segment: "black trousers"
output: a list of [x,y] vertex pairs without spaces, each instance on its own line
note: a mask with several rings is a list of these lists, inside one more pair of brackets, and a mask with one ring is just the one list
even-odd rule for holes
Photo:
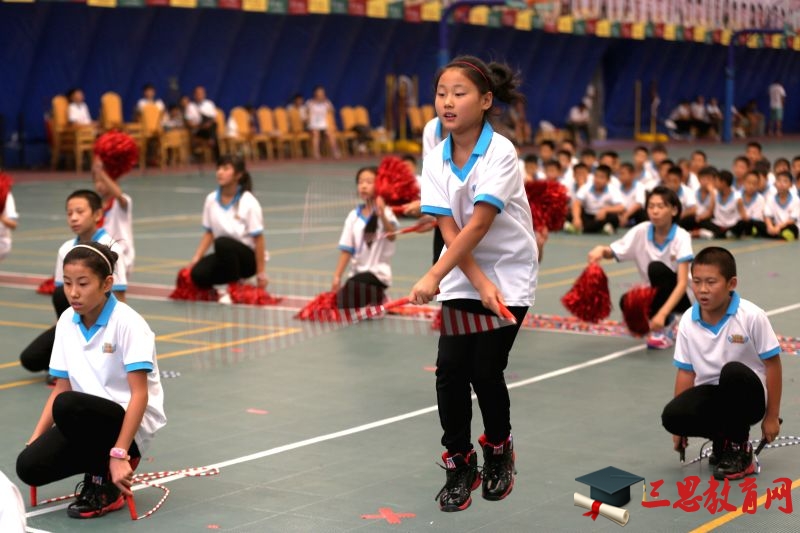
[[[504,442],[510,434],[510,401],[504,375],[510,352],[520,326],[527,312],[528,307],[510,307],[509,309],[517,319],[517,325],[499,328],[491,331],[466,335],[443,336],[439,337],[436,377],[436,385],[440,423],[444,431],[441,442],[451,454],[468,452],[472,448],[471,437],[472,403],[470,385],[477,396],[483,420],[484,433],[489,441],[496,444]],[[442,306],[473,313],[494,315],[477,300],[460,299],[445,301]]]
[[[104,477],[108,477],[109,450],[116,444],[126,411],[118,403],[82,392],[66,391],[57,396],[53,404],[54,425],[28,446],[18,455],[16,468],[18,477],[28,485],[39,486],[74,475],[86,473]],[[138,448],[134,442],[128,452],[131,457],[141,457]]]
[[[36,337],[20,354],[20,364],[26,369],[32,372],[37,372],[49,369],[49,362],[55,338],[55,331],[56,327],[55,325]],[[57,318],[70,306],[62,286],[55,288],[52,298],[52,302]]]
[[583,233],[600,233],[603,227],[606,223],[610,223],[616,231],[619,226],[619,218],[617,214],[608,214],[604,220],[600,221],[593,215],[583,212],[581,216],[583,227]]
[[337,307],[342,308],[359,308],[370,305],[378,305],[384,302],[386,285],[370,272],[363,272],[354,275],[342,286],[337,294]]
[[795,239],[798,239],[798,226],[795,224],[790,224],[782,230],[779,234],[774,236],[772,235],[766,235],[769,237],[775,239],[784,239],[782,232],[788,229],[792,233]]
[[[659,261],[654,261],[648,264],[648,278],[650,286],[656,289],[656,294],[651,304],[648,317],[652,317],[662,308],[677,285],[677,273],[672,271],[668,266]],[[673,313],[682,313],[691,307],[691,302],[685,292],[681,299],[670,312]],[[619,301],[620,309],[624,308],[623,303],[625,298],[624,294]]]
[[673,435],[702,437],[714,440],[730,440],[736,442],[742,442],[748,439],[750,426],[761,420],[765,413],[764,389],[756,373],[741,362],[729,362],[722,368],[718,385],[705,384],[690,388],[671,400],[664,409],[662,415],[662,422],[665,429]]
[[256,263],[255,252],[243,243],[228,237],[219,237],[214,240],[214,252],[205,256],[193,266],[191,273],[192,281],[199,288],[209,288],[215,285],[226,284],[256,275]]

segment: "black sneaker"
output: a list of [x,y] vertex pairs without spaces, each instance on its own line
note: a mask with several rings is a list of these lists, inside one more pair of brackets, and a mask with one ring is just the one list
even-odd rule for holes
[[478,471],[476,451],[471,450],[465,458],[463,454],[450,455],[447,451],[443,453],[442,458],[444,462],[443,467],[446,471],[446,482],[435,498],[439,503],[440,509],[445,512],[452,512],[464,510],[472,504],[471,491],[477,489],[481,482],[481,477]]
[[710,466],[716,466],[719,462],[725,444],[725,440],[712,440],[712,451],[709,457],[708,461]]
[[504,499],[513,490],[515,469],[515,454],[513,448],[513,441],[511,436],[504,442],[498,445],[488,442],[484,434],[480,436],[479,442],[484,454],[482,495],[484,499],[495,501]]
[[718,462],[714,469],[713,474],[716,479],[740,479],[755,472],[755,465],[753,459],[753,451],[749,441],[739,442],[734,442],[726,441]]
[[109,479],[98,485],[90,474],[86,474],[83,481],[78,484],[75,491],[79,493],[75,501],[68,506],[67,511],[68,516],[75,518],[93,518],[101,516],[107,513],[121,509],[125,505],[124,498],[119,490]]

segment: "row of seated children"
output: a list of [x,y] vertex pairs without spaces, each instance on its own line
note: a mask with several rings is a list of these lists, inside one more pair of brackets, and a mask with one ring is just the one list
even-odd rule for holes
[[619,153],[608,151],[598,155],[591,149],[582,150],[579,160],[573,155],[574,145],[566,141],[556,153],[554,143],[545,140],[540,146],[540,158],[530,154],[524,158],[526,179],[546,179],[563,183],[570,197],[570,205],[564,230],[576,233],[615,233],[618,228],[626,228],[647,219],[643,207],[646,193],[660,183],[676,191],[683,205],[681,226],[692,231],[696,237],[707,238],[739,237],[749,235],[793,240],[797,238],[797,229],[800,207],[794,175],[800,174],[800,155],[791,162],[783,158],[776,160],[772,169],[763,156],[761,145],[755,142],[749,143],[746,154],[736,158],[731,171],[720,171],[708,165],[706,154],[699,150],[694,152],[689,160],[679,160],[677,164],[667,157],[667,150],[662,146],[653,147],[652,157],[646,146],[635,147],[632,162],[619,163]]

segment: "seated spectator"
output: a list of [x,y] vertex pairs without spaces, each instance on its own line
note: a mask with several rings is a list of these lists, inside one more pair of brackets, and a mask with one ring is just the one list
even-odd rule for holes
[[213,101],[207,99],[205,90],[203,86],[198,86],[194,88],[192,100],[188,101],[184,110],[184,116],[187,124],[191,131],[193,136],[200,142],[206,143],[211,149],[215,160],[219,159],[218,137],[216,115],[217,117],[217,108]]
[[635,166],[629,162],[625,162],[620,165],[618,177],[620,182],[620,191],[625,209],[619,216],[620,228],[626,228],[637,224],[647,220],[647,214],[644,208],[647,191],[642,181],[636,179]]
[[155,88],[152,84],[148,83],[142,87],[142,98],[139,99],[136,106],[136,115],[137,117],[141,116],[143,106],[149,103],[155,105],[158,110],[163,113],[165,112],[165,105],[161,99],[156,98],[156,92]]
[[293,97],[291,103],[286,107],[287,111],[297,110],[302,122],[304,130],[308,130],[308,108],[306,107],[303,95],[300,93],[296,93]]
[[565,230],[572,233],[597,233],[602,232],[609,235],[614,234],[619,226],[619,215],[623,213],[625,208],[621,194],[618,188],[609,183],[611,176],[611,169],[605,165],[601,165],[595,170],[593,184],[587,183],[578,190],[572,205],[572,222],[565,224]]
[[584,136],[586,145],[591,145],[590,124],[590,112],[584,103],[581,102],[570,109],[567,121],[567,127],[576,143],[580,141],[580,135]]
[[78,88],[72,88],[66,95],[69,102],[67,112],[68,123],[77,126],[92,126],[96,124],[92,119],[89,109],[86,103],[83,91]]
[[745,106],[743,112],[747,123],[746,128],[746,132],[747,136],[763,136],[765,131],[764,116],[759,110],[756,100],[750,100]]
[[717,97],[711,97],[706,107],[706,112],[710,126],[711,132],[714,137],[718,139],[722,129],[724,117],[718,103]]
[[533,181],[546,178],[543,172],[539,170],[538,161],[538,157],[533,154],[529,154],[524,157],[525,181]]
[[544,140],[539,143],[539,148],[538,152],[539,158],[539,167],[544,168],[547,162],[554,159],[555,155],[555,143],[551,140]]
[[737,156],[734,160],[731,170],[734,177],[734,188],[740,192],[743,191],[746,174],[750,171],[751,165],[749,159],[744,156]]
[[598,164],[597,159],[597,155],[594,149],[590,148],[584,148],[580,153],[580,162],[584,164],[588,169],[591,174]]
[[737,237],[741,236],[743,230],[740,221],[747,219],[746,211],[741,196],[733,187],[733,176],[731,172],[723,170],[719,172],[714,181],[714,187],[716,191],[713,214],[710,220],[706,220],[700,223],[701,237],[721,239],[733,236]]
[[758,192],[759,178],[758,173],[751,171],[747,171],[743,180],[743,188],[741,192],[743,202],[747,218],[742,220],[742,234],[746,236],[752,235],[759,237],[767,237],[767,228],[764,219],[764,210],[766,202],[764,195]]
[[688,101],[685,100],[680,102],[678,106],[672,111],[666,123],[670,136],[676,139],[682,140],[691,139],[693,122],[690,105]]
[[704,96],[698,95],[695,100],[690,106],[692,121],[692,133],[695,138],[702,138],[709,135],[711,127]]
[[675,192],[682,206],[679,223],[685,219],[689,220],[695,217],[697,206],[697,202],[695,192],[691,190],[689,186],[685,185],[682,180],[683,171],[677,166],[673,166],[668,169],[662,184],[671,190]]
[[184,128],[186,127],[186,125],[181,107],[177,104],[173,104],[168,109],[167,113],[164,114],[162,121],[162,127],[165,131],[169,131]]
[[[660,178],[650,159],[650,152],[646,146],[641,145],[634,148],[633,159],[633,173],[636,181],[642,185],[648,192],[657,186],[660,182]],[[643,201],[642,206],[645,205]],[[646,218],[639,222],[646,220]]]

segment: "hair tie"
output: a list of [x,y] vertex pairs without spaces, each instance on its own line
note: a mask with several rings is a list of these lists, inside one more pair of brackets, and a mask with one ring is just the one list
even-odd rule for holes
[[113,268],[109,260],[101,251],[94,247],[86,244],[77,244],[72,248],[85,248],[91,250],[100,256],[104,260],[108,267],[109,271],[109,275],[113,275]]
[[489,86],[491,89],[491,84],[487,76],[482,70],[472,63],[465,61],[456,61],[451,64],[453,65],[457,65],[459,64],[466,65],[480,74]]

